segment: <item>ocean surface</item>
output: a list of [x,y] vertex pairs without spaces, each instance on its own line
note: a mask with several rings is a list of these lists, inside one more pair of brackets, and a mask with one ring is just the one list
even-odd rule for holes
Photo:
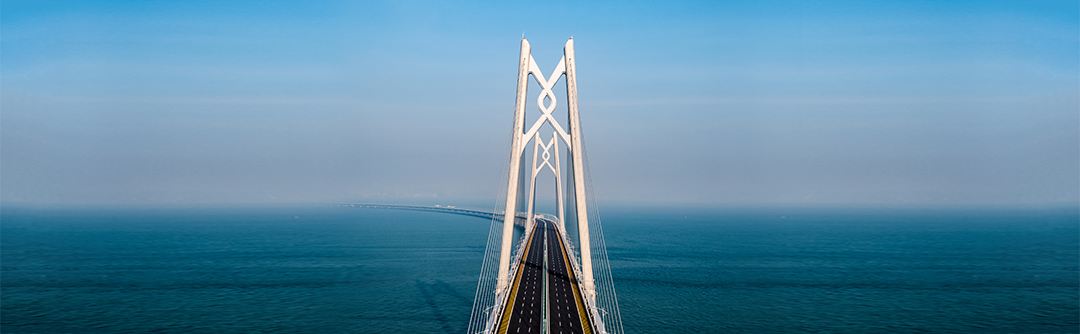
[[[441,213],[329,207],[174,209],[7,209],[0,210],[0,333],[388,333],[463,333],[466,328],[490,221]],[[1080,215],[1076,209],[994,210],[747,209],[743,210],[612,207],[600,211],[626,333],[781,333],[804,332],[845,333],[1080,333]]]

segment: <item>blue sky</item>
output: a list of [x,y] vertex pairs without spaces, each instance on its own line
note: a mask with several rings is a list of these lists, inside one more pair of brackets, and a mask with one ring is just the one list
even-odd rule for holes
[[597,198],[604,201],[701,204],[1040,205],[1076,204],[1080,197],[1080,6],[1074,1],[949,1],[845,2],[841,1],[691,2],[471,2],[79,1],[5,1],[0,7],[0,198],[6,203],[119,203],[152,204],[434,200],[447,202],[495,198],[500,182],[512,113],[519,40],[524,32],[541,67],[548,71],[557,62],[567,37],[575,37],[580,103]]

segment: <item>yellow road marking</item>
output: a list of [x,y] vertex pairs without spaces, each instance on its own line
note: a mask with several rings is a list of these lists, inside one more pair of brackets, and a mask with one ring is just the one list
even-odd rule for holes
[[[587,314],[583,313],[585,310],[576,281],[576,279],[572,270],[566,270],[569,276],[576,303],[577,302],[579,317],[581,321],[584,333],[591,334],[592,327],[589,322]],[[560,242],[560,248],[562,252],[565,264],[569,269],[570,265],[568,256],[565,250],[562,246],[561,235],[557,234]]]
[[526,247],[519,263],[512,290],[506,304],[506,309],[504,310],[502,318],[500,322],[498,333],[503,334],[507,332],[514,301],[516,300],[516,295],[525,263],[531,247],[531,241],[535,234],[536,225],[534,227],[534,231],[530,233],[529,240],[526,241]]

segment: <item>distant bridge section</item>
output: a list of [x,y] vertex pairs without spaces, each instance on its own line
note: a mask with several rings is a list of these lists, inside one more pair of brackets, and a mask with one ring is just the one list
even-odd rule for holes
[[[444,206],[438,205],[432,206],[410,205],[377,204],[361,203],[356,204],[336,204],[337,206],[363,208],[403,210],[436,212],[462,215],[490,219],[494,219],[497,221],[503,221],[505,216],[503,212],[495,212],[458,208],[454,206]],[[515,225],[524,226],[527,220],[527,213],[519,213],[516,214]]]

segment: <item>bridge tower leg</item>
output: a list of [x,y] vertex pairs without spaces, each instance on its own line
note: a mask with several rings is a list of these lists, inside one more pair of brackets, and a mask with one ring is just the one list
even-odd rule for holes
[[558,143],[557,134],[553,132],[551,142],[555,163],[554,169],[555,171],[557,214],[558,221],[557,223],[560,231],[565,231],[564,216],[564,201],[563,184],[560,160],[560,151]]
[[573,176],[580,249],[582,278],[582,286],[590,299],[595,299],[595,291],[592,267],[586,190],[585,185],[586,179],[584,171],[584,156],[577,99],[576,78],[576,71],[573,38],[564,45],[564,56],[570,132],[570,150],[573,169]]
[[510,167],[503,226],[503,232],[500,253],[496,292],[503,292],[508,286],[508,275],[513,235],[513,227],[516,217],[516,208],[520,166],[523,149],[523,131],[525,119],[526,96],[528,87],[528,81],[531,59],[531,48],[527,40],[522,39],[521,44],[517,93],[511,148]]
[[535,222],[535,204],[536,184],[536,180],[538,173],[541,169],[537,168],[536,164],[540,145],[541,147],[539,133],[534,136],[533,154],[530,173],[531,177],[529,185],[529,195],[527,203],[527,217],[526,230],[530,230]]

